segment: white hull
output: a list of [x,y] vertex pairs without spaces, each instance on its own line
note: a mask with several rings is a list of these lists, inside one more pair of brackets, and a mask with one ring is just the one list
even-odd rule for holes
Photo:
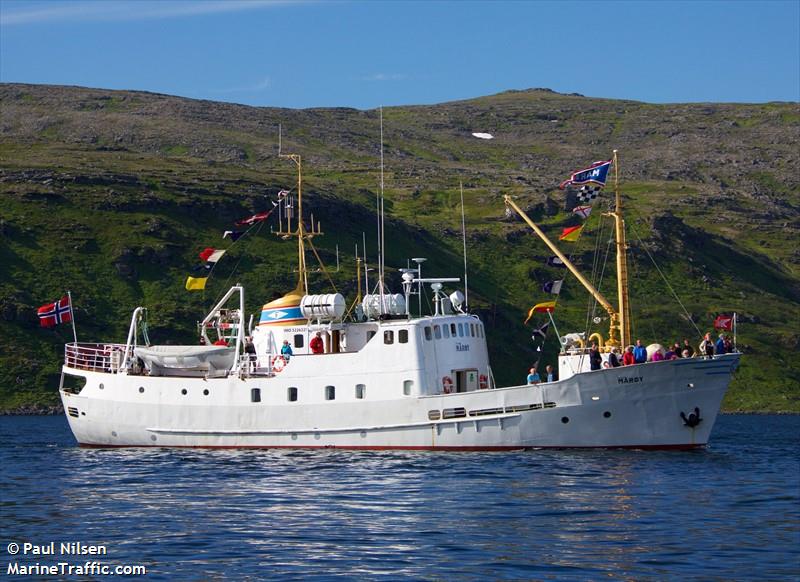
[[[62,400],[72,430],[79,443],[86,446],[120,446],[306,448],[483,450],[558,447],[694,448],[707,444],[739,353],[707,359],[679,359],[577,374],[559,382],[445,394],[388,396],[381,386],[370,387],[360,400],[351,389],[362,378],[353,371],[325,381],[325,366],[318,367],[319,377],[250,377],[230,376],[223,378],[152,377],[90,371],[64,366],[64,374],[86,377],[86,384],[78,395],[61,389]],[[326,401],[323,396],[287,402],[287,385],[300,386],[300,391],[322,395],[326,384],[335,381],[338,390],[335,401]],[[687,416],[698,407],[702,421],[695,427],[687,426],[680,414]],[[385,378],[373,376],[371,382],[395,382],[389,371]],[[260,401],[253,402],[253,388],[260,389]],[[426,376],[417,370],[420,385]],[[339,354],[324,357],[341,358]]]

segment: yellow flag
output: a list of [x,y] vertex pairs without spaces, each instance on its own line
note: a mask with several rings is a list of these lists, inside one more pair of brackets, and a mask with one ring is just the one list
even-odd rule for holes
[[208,277],[196,278],[189,276],[186,281],[185,286],[185,290],[204,290]]
[[535,312],[553,312],[556,305],[556,301],[550,301],[537,304],[529,310],[528,315],[524,323],[526,325]]
[[564,228],[561,235],[559,236],[559,240],[573,242],[577,241],[580,237],[583,228],[583,224],[579,226]]

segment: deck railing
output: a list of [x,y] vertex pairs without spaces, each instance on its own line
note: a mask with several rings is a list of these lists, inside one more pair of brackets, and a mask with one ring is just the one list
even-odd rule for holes
[[125,344],[93,343],[67,343],[65,347],[65,365],[72,368],[107,373],[118,373],[123,369],[125,364],[124,360]]

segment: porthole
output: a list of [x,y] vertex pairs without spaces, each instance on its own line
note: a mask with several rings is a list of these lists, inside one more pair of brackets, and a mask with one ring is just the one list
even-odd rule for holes
[[151,435],[151,441],[155,441],[157,440],[157,436],[155,435]]
[[321,436],[320,433],[315,433],[314,436],[315,440],[320,440]]
[[366,431],[362,430],[361,432],[360,430],[360,437],[362,438],[366,438]]
[[292,433],[291,438],[293,440],[297,440],[298,437],[296,433]]
[[111,431],[113,432],[111,433],[113,437],[117,437],[118,435],[119,434],[115,431]]
[[185,388],[181,390],[181,394],[183,395],[187,395],[188,391]]
[[141,387],[140,385],[139,389],[139,393],[144,393],[145,391],[144,387]]
[[99,384],[99,389],[102,390],[104,389],[104,384],[102,383]]
[[611,416],[611,412],[609,411],[605,411],[603,414],[604,418],[610,418]]
[[561,420],[562,423],[567,424],[569,422],[569,418],[565,416],[566,417],[562,417]]
[[203,394],[207,396],[208,394],[209,396],[209,391],[208,389],[204,389]]

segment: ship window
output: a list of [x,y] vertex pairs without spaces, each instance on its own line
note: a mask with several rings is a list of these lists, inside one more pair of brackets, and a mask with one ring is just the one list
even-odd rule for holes
[[440,339],[441,339],[441,329],[439,325],[434,325],[433,329],[434,331],[434,335],[437,340]]
[[430,341],[432,338],[432,332],[430,326],[425,326],[424,329],[424,335],[426,340]]
[[367,342],[368,342],[376,335],[376,331],[372,330],[367,332]]
[[413,380],[405,380],[403,383],[403,394],[407,396],[411,395],[412,388],[414,383],[413,384]]
[[334,400],[335,398],[335,386],[329,385],[325,387],[325,399],[328,400]]
[[398,331],[398,342],[401,343],[407,343],[408,341],[408,330],[406,329],[402,329]]
[[475,337],[475,326],[474,324],[470,324],[470,335],[473,337]]
[[302,348],[304,345],[304,336],[301,334],[295,334],[293,339],[294,347],[298,348]]
[[457,333],[456,326],[455,322],[450,324],[451,331],[451,335],[454,337],[456,337]]
[[394,342],[394,332],[391,330],[388,330],[384,331],[384,343],[387,344],[393,344]]
[[260,388],[252,388],[251,391],[251,402],[255,403],[260,402],[261,402],[261,392]]
[[298,388],[296,387],[289,387],[287,390],[287,400],[291,402],[294,402],[298,400]]
[[459,337],[463,337],[464,335],[463,323],[458,323],[458,333]]
[[449,338],[450,336],[450,326],[446,324],[442,326],[443,335],[445,339]]
[[434,420],[438,420],[441,418],[441,414],[439,410],[429,410],[428,415],[429,420],[436,421]]
[[479,325],[478,328],[479,333],[479,337],[483,338],[484,336],[484,331],[482,325]]
[[355,387],[355,397],[358,399],[364,399],[365,395],[366,386],[363,384],[357,384]]

